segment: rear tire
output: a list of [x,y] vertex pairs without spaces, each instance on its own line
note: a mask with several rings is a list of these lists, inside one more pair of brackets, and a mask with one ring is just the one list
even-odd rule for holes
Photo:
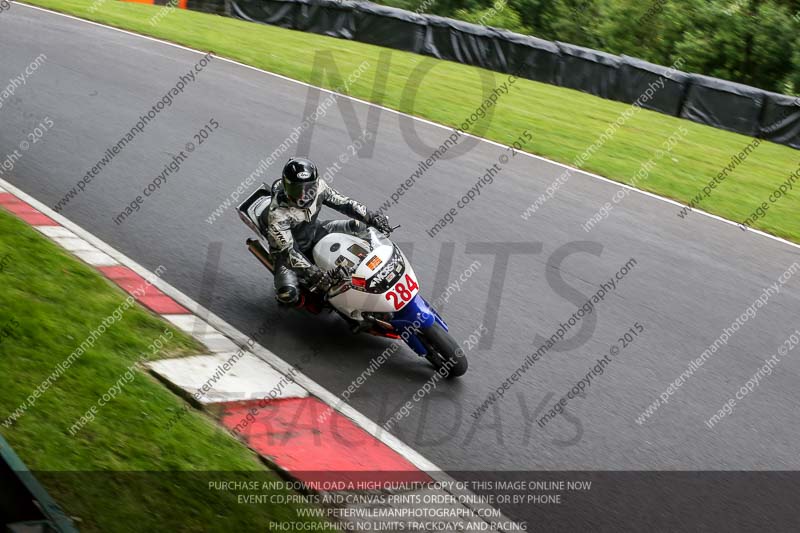
[[422,332],[423,342],[428,350],[426,357],[435,369],[446,378],[450,379],[461,376],[468,370],[468,362],[464,351],[446,330],[436,320],[432,326]]

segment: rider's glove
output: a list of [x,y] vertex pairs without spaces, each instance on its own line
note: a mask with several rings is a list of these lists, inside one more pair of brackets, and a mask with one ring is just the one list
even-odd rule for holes
[[306,276],[306,283],[310,289],[320,289],[327,290],[332,285],[332,281],[327,273],[313,265]]
[[392,227],[390,226],[388,217],[382,214],[372,212],[368,212],[366,221],[369,226],[375,227],[379,231],[385,234],[391,233]]

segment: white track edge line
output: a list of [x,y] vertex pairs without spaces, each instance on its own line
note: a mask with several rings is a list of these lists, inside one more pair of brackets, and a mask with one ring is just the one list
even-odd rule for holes
[[[312,88],[383,110],[443,129],[453,131],[452,127],[351,96],[272,72],[228,58],[212,54],[214,58],[307,87]],[[616,181],[606,177],[583,170],[522,150],[514,150],[518,153],[567,169],[576,174],[591,177],[683,208],[688,206],[675,200]],[[135,36],[195,53],[205,55],[205,52],[169,41],[104,24],[75,16],[28,4],[15,0],[10,0],[15,4],[57,15]],[[748,231],[790,246],[800,249],[800,244],[788,240],[757,229],[748,228]],[[737,222],[694,208],[689,208],[690,212],[699,214],[730,225],[739,226]],[[505,149],[510,147],[496,141],[475,135],[467,132],[461,134]]]
[[[83,228],[2,178],[0,178],[0,187],[27,203],[89,243],[146,279],[151,280],[153,285],[185,307],[194,315],[205,321],[233,340],[239,347],[253,354],[283,374],[292,373],[292,381],[318,398],[331,408],[350,419],[374,438],[381,442],[437,481],[452,482],[456,480],[425,457],[332,393],[270,350],[256,343],[251,348],[246,348],[249,337],[140,264],[109,245]],[[495,508],[487,504],[471,502],[460,504],[471,510]],[[453,489],[441,488],[447,492],[454,494],[463,492]],[[501,518],[508,523],[513,522],[501,512]],[[475,518],[486,521],[485,517],[475,514]],[[43,237],[55,242],[53,239],[42,233]],[[33,228],[37,226],[27,224]]]
[[[153,285],[185,307],[192,313],[229,337],[241,348],[246,347],[249,336],[240,331],[149,270],[62,215],[51,210],[47,206],[5,180],[0,179],[0,185],[9,192],[26,202],[119,262],[121,266],[126,266],[144,278],[152,281]],[[337,408],[334,403],[341,403],[338,397],[306,376],[292,365],[269,350],[257,344],[250,351],[262,354],[272,366],[284,373],[291,371],[297,383],[305,387],[339,411],[362,424],[377,427],[377,425],[347,405]],[[426,459],[420,458],[411,462],[424,469],[442,470]],[[385,439],[373,433],[388,433],[381,430],[370,430],[376,438]],[[398,440],[397,444],[412,450]],[[394,440],[394,436],[388,435]]]

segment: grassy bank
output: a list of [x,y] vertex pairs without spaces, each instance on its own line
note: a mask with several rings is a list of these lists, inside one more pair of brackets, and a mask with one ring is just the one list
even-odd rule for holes
[[[38,386],[105,320],[121,307],[128,296],[89,267],[72,258],[33,229],[0,209],[0,431],[68,514],[79,519],[78,526],[83,531],[235,531],[263,530],[270,520],[295,520],[295,506],[270,504],[239,505],[236,491],[209,490],[209,481],[245,479],[277,479],[248,448],[217,427],[212,420],[192,408],[171,427],[175,414],[184,409],[182,401],[143,371],[138,363],[150,359],[204,352],[204,347],[137,305],[129,308],[57,379],[14,421],[7,417],[19,409]],[[70,428],[116,384],[122,384],[115,397],[96,410],[95,418],[73,432]],[[162,350],[152,350],[151,344],[158,338],[165,342]],[[132,380],[119,381],[133,364]]]
[[[348,89],[349,94],[374,101],[373,87],[377,72],[387,72],[386,88],[380,100],[384,105],[452,126],[460,125],[482,101],[481,79],[476,68],[392,50],[389,65],[380,62],[379,55],[385,48],[184,10],[173,10],[154,27],[147,22],[161,7],[113,1],[102,3],[96,11],[90,11],[91,0],[29,0],[30,3],[205,50],[293,78],[333,88],[341,85],[342,79],[319,78],[321,73],[312,71],[316,53],[330,50],[343,79],[367,60],[370,67]],[[689,132],[668,157],[659,160],[648,179],[637,182],[637,187],[687,203],[750,142],[750,138],[644,110],[634,116],[583,165],[585,169],[628,184],[644,162],[653,157],[664,141],[682,125]],[[472,131],[506,144],[512,143],[524,129],[530,129],[534,138],[525,149],[568,165],[587,149],[629,106],[558,87],[520,79],[500,100],[493,117],[478,124]],[[738,222],[745,221],[762,202],[797,169],[800,152],[774,143],[762,143],[730,176],[696,207]],[[767,214],[752,226],[800,243],[800,196],[795,191],[770,206]],[[425,77],[414,98],[402,98],[414,68],[422,61],[433,61],[436,66]],[[506,76],[489,72],[500,83]],[[597,198],[598,206],[609,199]]]

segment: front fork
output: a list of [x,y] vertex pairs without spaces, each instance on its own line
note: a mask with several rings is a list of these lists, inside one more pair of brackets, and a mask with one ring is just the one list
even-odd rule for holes
[[444,321],[425,299],[418,295],[401,310],[394,314],[391,323],[395,330],[411,349],[420,356],[428,355],[428,351],[419,337],[421,331],[428,329],[433,326],[434,322],[438,322],[447,332],[448,328]]

